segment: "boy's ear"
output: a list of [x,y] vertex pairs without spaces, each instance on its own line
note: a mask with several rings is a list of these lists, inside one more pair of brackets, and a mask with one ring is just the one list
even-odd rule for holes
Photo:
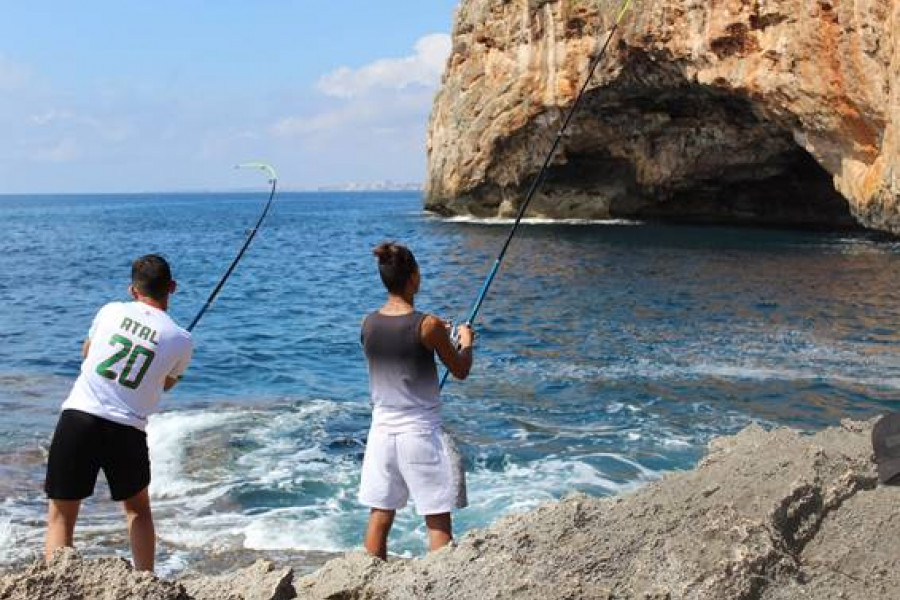
[[138,296],[137,292],[133,284],[128,285],[128,291],[132,298],[136,300]]
[[171,280],[169,286],[169,294],[174,294],[176,291],[178,286],[177,285],[177,281],[173,280]]

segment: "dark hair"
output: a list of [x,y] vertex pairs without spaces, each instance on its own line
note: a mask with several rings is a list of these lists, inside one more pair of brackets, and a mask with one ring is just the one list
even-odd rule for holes
[[389,292],[399,294],[403,292],[412,276],[418,269],[418,265],[412,252],[404,246],[393,242],[383,242],[372,251],[378,260],[379,272],[382,281]]
[[132,284],[138,293],[158,301],[162,301],[167,297],[172,280],[172,276],[169,264],[163,257],[155,254],[149,254],[136,259],[132,264]]

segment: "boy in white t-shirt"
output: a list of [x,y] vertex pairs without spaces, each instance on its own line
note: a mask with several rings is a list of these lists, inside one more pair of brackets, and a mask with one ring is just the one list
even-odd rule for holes
[[158,255],[147,255],[135,260],[132,266],[132,281],[129,290],[135,302],[113,302],[102,307],[95,317],[84,344],[81,373],[64,403],[50,449],[45,489],[49,500],[48,526],[44,556],[49,561],[56,548],[73,545],[74,529],[81,501],[92,495],[99,470],[103,469],[113,500],[124,502],[135,569],[153,571],[155,550],[155,534],[149,498],[150,464],[145,429],[149,415],[156,412],[162,391],[174,387],[188,366],[192,352],[191,334],[178,326],[166,312],[170,295],[177,289],[168,262]]

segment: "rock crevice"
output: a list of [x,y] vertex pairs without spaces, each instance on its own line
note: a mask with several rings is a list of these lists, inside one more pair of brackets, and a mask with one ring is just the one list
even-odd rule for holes
[[[531,210],[536,217],[631,217],[837,228],[864,226],[900,234],[900,193],[898,141],[900,122],[900,46],[897,42],[900,6],[890,0],[766,0],[726,0],[710,3],[658,1],[637,4],[592,81]],[[429,167],[425,206],[439,213],[502,217],[517,209],[559,129],[615,12],[614,3],[576,0],[464,0],[457,13],[453,50],[432,114],[428,137]]]

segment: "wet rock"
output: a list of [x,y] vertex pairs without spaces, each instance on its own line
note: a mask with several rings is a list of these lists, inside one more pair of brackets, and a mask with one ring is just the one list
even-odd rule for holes
[[[533,216],[594,218],[625,217],[837,228],[867,227],[900,234],[900,4],[891,0],[844,0],[828,2],[789,0],[694,2],[666,1],[634,4],[591,84],[530,211]],[[615,15],[618,2],[465,0],[457,10],[453,48],[429,126],[426,207],[438,213],[504,217],[516,211],[553,142]]]

